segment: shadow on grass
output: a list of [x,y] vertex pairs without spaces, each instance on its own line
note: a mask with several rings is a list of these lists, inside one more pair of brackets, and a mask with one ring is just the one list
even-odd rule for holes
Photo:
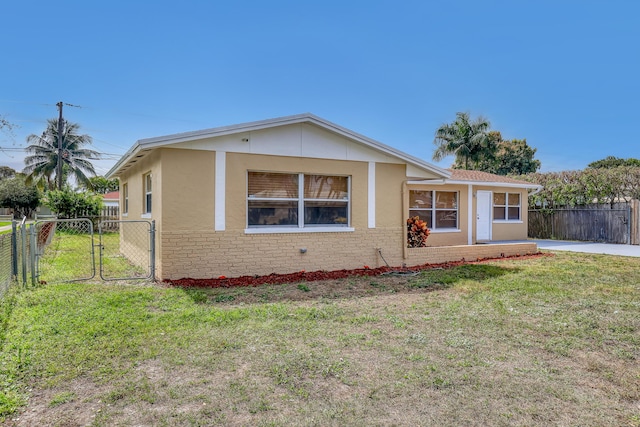
[[446,269],[435,269],[422,272],[410,286],[417,288],[428,288],[438,284],[442,287],[449,287],[462,280],[467,280],[482,281],[514,273],[521,270],[518,268],[506,268],[494,265],[480,264],[469,264]]
[[377,276],[355,276],[338,279],[252,286],[243,286],[223,288],[183,288],[183,292],[198,304],[230,305],[290,301],[350,299],[354,298],[399,293],[432,292],[449,288],[462,281],[472,281],[481,282],[520,272],[521,268],[481,264],[466,264],[453,267],[424,270],[414,275],[400,274],[385,274]]

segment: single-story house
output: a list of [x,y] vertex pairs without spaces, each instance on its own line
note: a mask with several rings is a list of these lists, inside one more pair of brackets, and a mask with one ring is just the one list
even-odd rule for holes
[[[538,252],[534,243],[483,245],[478,243],[496,241],[522,240],[527,238],[527,192],[539,191],[539,186],[505,177],[474,171],[446,170],[311,114],[301,114],[279,118],[140,140],[108,171],[107,178],[119,177],[121,219],[148,219],[156,222],[156,276],[162,279],[231,277],[245,275],[378,267],[387,263],[396,266],[531,253]],[[427,240],[428,247],[407,248],[407,218],[417,216],[426,221],[431,233]]]

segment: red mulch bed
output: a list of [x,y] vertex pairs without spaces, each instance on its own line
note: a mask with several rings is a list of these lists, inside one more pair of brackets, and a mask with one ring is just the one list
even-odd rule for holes
[[202,279],[185,278],[174,280],[163,280],[166,284],[179,287],[209,287],[213,288],[228,287],[255,286],[266,284],[275,284],[305,282],[340,279],[355,276],[376,276],[390,272],[413,272],[434,269],[452,268],[461,265],[508,259],[525,259],[552,256],[552,254],[539,252],[537,254],[525,255],[518,255],[506,257],[479,259],[475,261],[468,261],[464,260],[433,264],[426,264],[404,268],[398,267],[394,268],[390,267],[364,268],[348,270],[322,271],[307,272],[303,270],[298,272],[286,274],[278,274],[274,273],[264,276],[244,276],[229,278],[222,276],[218,278]]

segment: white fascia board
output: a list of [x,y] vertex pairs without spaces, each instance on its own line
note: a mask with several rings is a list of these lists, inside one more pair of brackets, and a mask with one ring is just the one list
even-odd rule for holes
[[139,142],[136,142],[116,163],[106,174],[104,178],[111,179],[112,175],[116,173],[120,168],[124,164],[128,162],[132,157],[140,151],[140,147]]
[[470,181],[450,180],[444,179],[439,179],[435,180],[418,180],[408,181],[408,184],[413,185],[427,184],[430,185],[443,185],[447,184],[462,185],[485,186],[497,187],[514,188],[541,189],[542,186],[535,184],[526,184],[498,182],[494,182]]

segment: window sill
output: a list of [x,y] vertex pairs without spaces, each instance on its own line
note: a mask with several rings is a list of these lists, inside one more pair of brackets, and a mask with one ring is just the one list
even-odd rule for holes
[[493,223],[504,224],[521,224],[524,222],[521,220],[494,220]]
[[351,227],[308,227],[304,228],[292,227],[272,228],[266,227],[268,228],[247,228],[244,230],[245,234],[272,234],[295,233],[330,233],[353,232],[356,230]]
[[458,233],[462,231],[459,229],[429,229],[430,234],[447,233]]
[[146,213],[144,214],[143,215],[142,213],[141,218],[146,219],[148,219],[152,217],[151,213]]

